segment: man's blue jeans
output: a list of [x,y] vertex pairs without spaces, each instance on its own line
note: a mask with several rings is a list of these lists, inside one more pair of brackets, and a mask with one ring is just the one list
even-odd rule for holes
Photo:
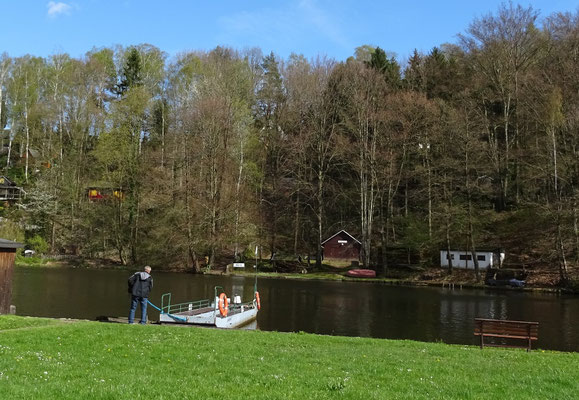
[[128,319],[129,324],[134,323],[134,318],[138,303],[142,304],[141,305],[141,319],[140,324],[146,324],[147,318],[147,298],[140,297],[136,296],[132,296],[131,302],[131,306]]

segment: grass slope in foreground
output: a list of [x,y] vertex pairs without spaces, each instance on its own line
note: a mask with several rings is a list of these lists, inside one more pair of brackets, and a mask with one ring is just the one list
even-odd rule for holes
[[186,327],[123,325],[92,322],[60,323],[50,320],[8,316],[0,316],[0,399],[322,399],[483,399],[572,399],[579,393],[579,354],[537,351],[529,352],[513,349],[480,349],[476,347],[430,343],[253,331],[222,330]]

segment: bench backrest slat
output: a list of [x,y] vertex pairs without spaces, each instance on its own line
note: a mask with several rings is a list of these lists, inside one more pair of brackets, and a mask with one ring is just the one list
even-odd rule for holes
[[487,333],[507,334],[520,336],[523,335],[529,335],[536,336],[538,333],[538,326],[511,326],[499,324],[488,324],[484,324],[475,326],[475,330],[478,334],[482,332]]
[[496,323],[516,324],[529,325],[537,325],[538,327],[539,323],[538,322],[528,321],[505,320],[490,319],[480,318],[475,318],[475,321],[481,321],[487,323],[485,322]]

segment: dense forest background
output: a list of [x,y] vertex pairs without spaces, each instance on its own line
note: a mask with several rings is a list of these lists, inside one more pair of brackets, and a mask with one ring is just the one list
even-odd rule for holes
[[29,247],[44,253],[69,253],[165,267],[178,266],[199,270],[206,258],[211,266],[223,260],[251,258],[257,243],[265,256],[311,256],[321,262],[320,242],[343,228],[361,240],[363,265],[382,270],[402,261],[436,266],[440,249],[504,248],[511,265],[551,267],[564,282],[579,265],[578,201],[579,167],[579,11],[542,17],[535,10],[507,3],[490,15],[475,19],[454,44],[444,44],[426,54],[416,52],[403,64],[378,47],[363,45],[345,62],[291,55],[286,61],[257,49],[240,51],[219,47],[210,51],[186,52],[171,58],[152,45],[93,49],[80,59],[58,53],[46,58],[0,56],[1,173],[25,189],[25,199],[2,208],[1,237],[25,241]]

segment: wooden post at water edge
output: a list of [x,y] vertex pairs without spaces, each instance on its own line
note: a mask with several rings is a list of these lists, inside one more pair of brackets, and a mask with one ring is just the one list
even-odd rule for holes
[[10,307],[12,292],[12,281],[16,251],[17,248],[23,247],[22,244],[4,239],[0,239],[0,314],[6,314],[10,313]]

